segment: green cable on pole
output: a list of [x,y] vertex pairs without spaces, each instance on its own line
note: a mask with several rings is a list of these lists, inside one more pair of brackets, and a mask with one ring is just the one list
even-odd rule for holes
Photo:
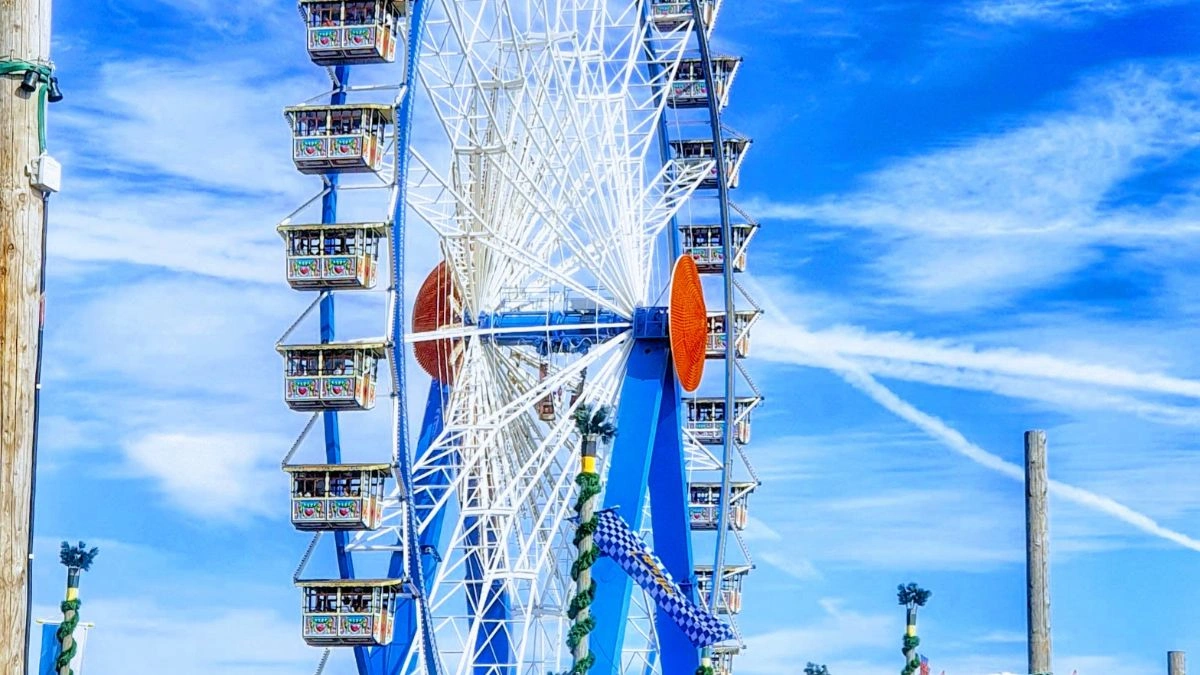
[[39,153],[45,153],[47,144],[46,123],[46,111],[50,88],[52,84],[56,87],[56,79],[52,76],[53,68],[51,64],[37,63],[16,59],[0,59],[0,76],[15,75],[24,75],[31,72],[37,75]]

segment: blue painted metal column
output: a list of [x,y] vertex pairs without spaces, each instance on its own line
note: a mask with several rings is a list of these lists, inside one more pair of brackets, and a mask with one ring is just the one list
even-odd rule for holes
[[[620,392],[617,414],[617,434],[614,440],[606,476],[603,508],[619,507],[619,513],[636,532],[641,528],[643,513],[664,390],[663,381],[669,377],[669,344],[664,340],[637,340],[633,346]],[[597,626],[591,634],[590,647],[596,658],[592,671],[597,675],[612,675],[619,672],[633,582],[619,566],[602,556],[593,567],[593,577],[597,584],[597,592],[591,611]]]
[[[322,415],[326,460],[330,464],[341,464],[340,431],[337,411],[324,411]],[[335,295],[331,292],[326,294],[320,303],[320,343],[325,344],[336,340],[335,321]],[[338,176],[335,172],[323,176],[328,186],[322,200],[321,224],[337,224]],[[346,549],[350,533],[338,530],[334,535],[337,562],[340,576],[345,579],[354,578],[354,569],[352,556]],[[347,98],[345,88],[349,83],[350,68],[346,66],[339,66],[334,69],[335,88],[330,100],[330,105],[343,105]],[[359,675],[368,675],[367,650],[357,646],[354,650]]]
[[[429,0],[413,0],[409,5],[410,14],[404,88],[396,109],[396,141],[395,164],[397,192],[392,219],[390,242],[391,284],[394,304],[389,332],[391,351],[389,360],[395,389],[392,404],[397,426],[394,431],[397,471],[403,494],[410,498],[415,492],[412,470],[414,457],[409,453],[407,413],[404,334],[406,317],[404,292],[405,272],[404,248],[407,217],[407,177],[410,159],[409,151],[414,117],[414,92],[421,53],[421,39],[430,4]],[[427,615],[427,579],[418,541],[416,516],[413,508],[405,509],[402,544],[408,547],[407,556],[392,555],[391,578],[408,578],[420,595],[409,602],[414,611]],[[414,621],[405,625],[407,632],[395,631],[394,644],[408,650],[418,639],[423,645],[423,668],[428,675],[437,675],[442,672],[431,621]],[[398,675],[403,659],[402,649],[396,648],[401,659],[388,658],[389,650],[384,650],[379,658],[380,666],[391,669],[373,672],[369,675]],[[441,420],[441,397],[438,397],[437,418]],[[421,431],[424,438],[431,429],[427,427]]]
[[[656,439],[651,465],[649,489],[655,551],[670,574],[694,603],[697,598],[694,585],[694,562],[688,505],[689,496],[682,431],[681,400],[680,387],[670,371],[663,381],[662,405],[659,411]],[[670,616],[656,609],[655,622],[663,673],[693,673],[700,664],[700,653]]]
[[718,512],[712,583],[708,603],[713,612],[717,611],[725,560],[734,455],[733,421],[736,417],[736,312],[733,279],[732,232],[729,209],[728,180],[717,90],[707,31],[700,0],[690,0],[698,44],[706,83],[710,123],[717,171],[717,184],[722,240],[724,299],[724,316],[726,335],[724,362],[724,390],[725,422],[723,432],[722,476]]
[[[403,599],[398,607],[394,633],[397,638],[391,645],[374,649],[370,655],[370,674],[375,675],[399,675],[411,649],[415,644],[410,637],[416,635],[418,625],[417,606],[411,599]],[[417,457],[425,457],[444,425],[444,409],[449,393],[449,387],[432,379],[426,404],[421,433],[417,446]],[[425,576],[424,592],[428,593],[437,564],[440,560],[437,553],[442,531],[443,514],[439,513],[429,527],[421,534],[419,549],[422,553]],[[389,566],[389,578],[402,578],[405,572],[403,555],[398,552],[392,554]],[[419,487],[449,484],[450,477],[448,471],[430,474],[430,479],[413,483]],[[428,492],[419,492],[413,495],[413,507],[419,512],[431,508],[433,499]]]

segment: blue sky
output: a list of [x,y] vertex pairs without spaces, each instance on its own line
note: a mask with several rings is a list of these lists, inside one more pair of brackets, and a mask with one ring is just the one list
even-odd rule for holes
[[[904,612],[895,604],[894,585],[914,579],[934,591],[920,631],[935,672],[977,675],[1023,672],[1023,488],[986,455],[1020,464],[1024,429],[1048,430],[1051,477],[1065,485],[1050,500],[1055,672],[1160,674],[1168,648],[1200,653],[1196,553],[1170,534],[1200,536],[1200,465],[1194,458],[1200,366],[1192,345],[1200,314],[1200,59],[1200,5],[1190,2],[1101,0],[779,1],[726,5],[717,30],[720,50],[745,56],[725,121],[754,140],[736,197],[764,225],[752,245],[747,285],[768,312],[756,329],[750,368],[769,401],[756,417],[751,453],[765,485],[753,498],[750,537],[758,565],[747,587],[739,675],[791,674],[809,660],[827,663],[836,675],[897,673]],[[306,542],[288,526],[279,461],[301,425],[279,399],[280,362],[270,347],[307,301],[285,287],[275,222],[316,188],[290,168],[281,108],[323,90],[323,75],[307,63],[290,2],[197,0],[55,2],[55,58],[67,100],[52,107],[50,149],[65,165],[64,192],[52,199],[44,397],[35,572],[37,617],[53,617],[63,581],[54,550],[63,537],[98,543],[103,552],[84,583],[84,618],[99,624],[87,648],[91,675],[156,673],[169,658],[174,673],[311,674],[319,654],[300,644],[292,572]],[[378,324],[369,307],[348,307],[350,326]],[[387,415],[372,415],[358,434],[381,439]],[[1118,518],[1104,497],[1132,510]]]

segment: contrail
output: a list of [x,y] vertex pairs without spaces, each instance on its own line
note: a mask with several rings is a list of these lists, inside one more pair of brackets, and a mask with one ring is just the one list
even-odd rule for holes
[[[898,396],[871,376],[864,368],[834,353],[807,351],[799,360],[802,364],[815,362],[821,367],[834,372],[895,415],[910,422],[954,451],[989,469],[1019,481],[1024,482],[1024,469],[975,445],[943,421],[918,409]],[[1147,533],[1170,541],[1200,553],[1200,541],[1160,525],[1152,519],[1111,499],[1072,485],[1050,479],[1048,486],[1051,493],[1068,501],[1109,515]],[[801,332],[797,327],[787,324],[792,331]]]
[[851,327],[842,327],[831,330],[816,332],[803,331],[800,337],[802,345],[847,356],[879,358],[1019,376],[1145,391],[1200,399],[1200,382],[1157,373],[1144,373],[1103,365],[1075,362],[1048,355],[1009,349],[980,350],[973,346],[938,340],[919,340],[909,335],[894,333],[872,335]]

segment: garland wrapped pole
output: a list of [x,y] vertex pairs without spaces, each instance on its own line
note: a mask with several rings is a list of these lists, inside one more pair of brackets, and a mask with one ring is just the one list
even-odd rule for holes
[[567,643],[573,654],[573,665],[567,675],[586,675],[596,660],[589,647],[589,634],[595,627],[595,620],[590,615],[590,607],[595,597],[596,585],[591,576],[591,568],[601,554],[592,541],[597,527],[596,504],[601,490],[598,469],[598,445],[610,442],[615,435],[616,428],[609,418],[612,409],[604,406],[594,410],[587,404],[582,404],[575,410],[574,420],[581,437],[581,469],[576,478],[580,493],[575,504],[578,524],[574,540],[578,553],[571,569],[571,575],[576,584],[576,592],[569,603],[568,616],[573,622],[568,634]]
[[61,647],[54,667],[58,675],[74,675],[69,665],[76,653],[77,648],[73,635],[79,621],[78,612],[81,604],[78,598],[78,591],[81,572],[89,570],[92,563],[98,553],[98,548],[94,547],[88,550],[85,543],[81,541],[74,548],[64,541],[61,546],[60,561],[68,569],[68,579],[66,597],[61,606],[64,617],[56,633]]
[[905,660],[905,665],[902,671],[902,675],[911,675],[918,670],[921,664],[917,651],[920,641],[917,635],[917,609],[924,606],[933,592],[921,588],[914,583],[910,583],[906,585],[902,584],[897,587],[899,604],[906,606],[906,629],[903,641],[903,653]]

